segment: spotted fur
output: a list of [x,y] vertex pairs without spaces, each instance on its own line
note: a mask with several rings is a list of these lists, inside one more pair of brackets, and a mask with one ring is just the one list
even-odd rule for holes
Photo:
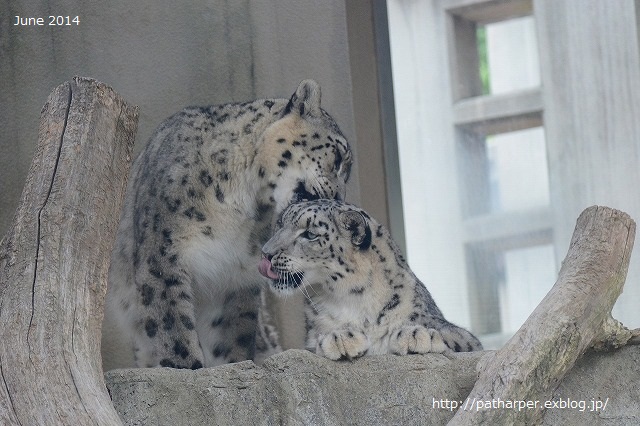
[[129,366],[195,368],[248,359],[258,359],[279,349],[276,336],[258,305],[264,280],[257,271],[262,246],[271,234],[275,219],[288,204],[302,200],[343,197],[351,163],[351,151],[336,123],[320,106],[320,88],[314,81],[304,80],[290,99],[269,99],[237,104],[187,108],[164,121],[134,163],[111,264],[103,336],[104,369]]
[[402,355],[416,353],[481,350],[481,344],[470,332],[447,321],[435,303],[426,287],[412,272],[387,230],[360,208],[332,200],[318,200],[291,205],[283,212],[274,235],[263,247],[263,257],[259,270],[271,280],[271,289],[281,296],[301,288],[309,300],[306,307],[307,329],[307,348],[331,359],[352,359],[368,354],[393,354]]

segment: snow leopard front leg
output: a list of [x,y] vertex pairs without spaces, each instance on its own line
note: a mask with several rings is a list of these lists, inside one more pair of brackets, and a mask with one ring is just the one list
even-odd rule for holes
[[269,308],[272,305],[268,303],[267,299],[268,295],[264,289],[260,293],[260,307],[258,311],[258,328],[256,336],[256,353],[254,358],[254,362],[259,365],[267,358],[272,355],[282,352],[282,348],[279,342],[279,337],[274,319],[271,316]]
[[258,325],[260,298],[260,289],[256,287],[246,287],[229,290],[221,290],[215,295],[218,303],[202,303],[197,307],[196,316],[198,320],[197,330],[204,355],[206,367],[254,359],[256,352],[256,336],[258,329]]
[[136,274],[136,285],[141,303],[138,306],[139,317],[135,329],[138,334],[134,348],[136,363],[139,367],[165,367],[195,369],[203,367],[203,357],[195,327],[195,312],[193,302],[192,286],[193,282],[191,278],[180,265],[180,260],[177,255],[164,256],[161,260],[158,255],[151,255],[145,260],[148,267],[139,269]]

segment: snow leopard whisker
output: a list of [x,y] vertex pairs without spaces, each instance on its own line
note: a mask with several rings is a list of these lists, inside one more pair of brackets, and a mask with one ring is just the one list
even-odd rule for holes
[[311,286],[309,280],[305,275],[303,270],[296,261],[292,260],[292,275],[294,275],[300,280],[301,284],[299,287],[301,292],[314,308],[316,307],[314,302],[310,295],[308,290]]
[[325,189],[319,177],[314,175],[312,180],[314,180],[316,185],[313,188],[315,192],[319,197],[320,198],[335,198],[332,196],[330,196],[329,192],[326,187]]
[[318,295],[312,284],[304,274],[304,270],[303,269],[299,264],[299,263],[294,260],[292,260],[292,264],[293,264],[295,270],[299,273],[302,280],[303,285],[301,285],[301,290],[304,286],[304,290],[308,296],[309,294],[310,296],[309,289],[313,291],[316,296]]
[[308,280],[301,271],[297,272],[293,272],[292,275],[296,276],[298,280],[299,280],[301,284],[297,287],[301,290],[300,291],[313,307],[315,308],[316,306],[307,289],[309,284]]
[[308,280],[305,278],[303,278],[303,284],[304,285],[300,286],[300,290],[305,297],[309,302],[312,307],[317,310],[317,307],[315,303],[310,295],[308,291]]
[[322,186],[318,177],[317,176],[313,176],[313,180],[316,182],[312,182],[312,186],[313,190],[319,198],[326,198],[326,194],[322,190]]

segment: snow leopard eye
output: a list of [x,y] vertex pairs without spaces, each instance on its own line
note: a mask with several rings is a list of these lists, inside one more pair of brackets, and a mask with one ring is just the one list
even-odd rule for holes
[[308,230],[306,230],[300,235],[304,238],[310,241],[314,241],[318,239],[318,235]]

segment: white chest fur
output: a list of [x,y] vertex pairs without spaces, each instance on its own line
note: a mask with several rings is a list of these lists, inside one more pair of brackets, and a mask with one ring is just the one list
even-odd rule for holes
[[240,231],[227,228],[216,235],[215,240],[204,235],[197,235],[189,240],[184,250],[184,257],[190,273],[195,282],[194,289],[197,297],[212,298],[221,291],[243,288],[248,284],[255,284],[263,279],[258,272],[258,265],[259,257],[249,254],[250,234],[249,230]]

